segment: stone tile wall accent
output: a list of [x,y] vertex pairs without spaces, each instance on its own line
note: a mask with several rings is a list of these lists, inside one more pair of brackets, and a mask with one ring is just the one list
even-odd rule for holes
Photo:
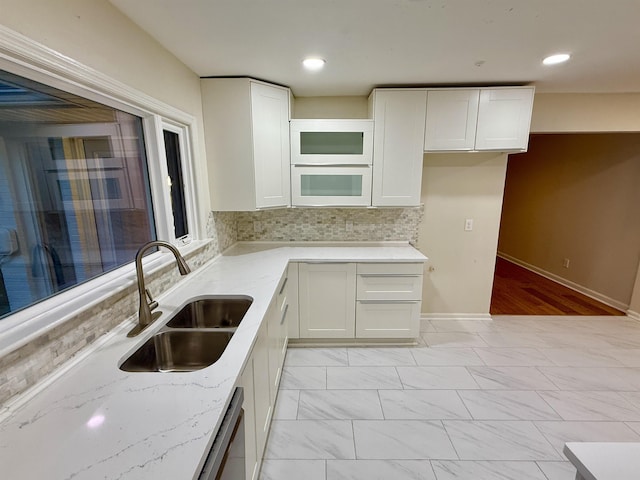
[[[418,228],[425,209],[421,206],[409,208],[387,208],[365,209],[343,208],[296,208],[237,213],[237,240],[242,241],[409,241],[412,245],[417,246],[418,240]],[[347,229],[347,222],[352,222],[351,230]]]
[[237,212],[210,212],[207,223],[207,236],[215,242],[218,252],[222,252],[232,245],[237,242],[238,238],[237,231]]
[[[125,290],[116,293],[108,299],[79,312],[72,318],[26,345],[0,358],[0,407],[16,395],[28,389],[103,335],[107,333],[138,311],[138,300],[137,287],[133,285]],[[206,230],[213,240],[185,257],[193,271],[236,242],[236,230],[235,213],[224,212],[210,215]],[[173,263],[146,277],[148,288],[157,297],[181,278],[178,271]]]

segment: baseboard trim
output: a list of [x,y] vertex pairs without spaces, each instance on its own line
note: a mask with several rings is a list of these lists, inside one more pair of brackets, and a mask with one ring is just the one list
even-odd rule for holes
[[491,320],[492,318],[489,313],[429,313],[421,315],[421,320],[448,320],[452,321],[459,320]]
[[498,252],[497,256],[513,263],[521,267],[533,272],[562,285],[570,289],[587,296],[598,301],[623,312],[627,311],[629,305],[623,303],[605,295],[563,278],[557,275],[518,259],[502,252]]
[[626,313],[628,317],[634,320],[640,321],[640,312],[636,312],[632,310],[627,310]]

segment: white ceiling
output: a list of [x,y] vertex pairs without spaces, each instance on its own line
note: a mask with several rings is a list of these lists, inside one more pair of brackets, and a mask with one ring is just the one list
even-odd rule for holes
[[[200,76],[246,75],[289,86],[297,96],[366,95],[375,86],[497,84],[535,84],[539,92],[640,92],[640,0],[250,0],[110,0],[114,5],[150,34]],[[314,74],[303,70],[300,60],[309,55],[325,58],[327,63],[323,71]],[[545,67],[541,65],[542,58],[555,52],[570,52],[573,56],[568,64]]]

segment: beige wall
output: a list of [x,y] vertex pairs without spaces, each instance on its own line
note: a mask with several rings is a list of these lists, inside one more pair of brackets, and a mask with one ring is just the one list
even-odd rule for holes
[[531,128],[531,132],[622,132],[635,131],[640,132],[640,93],[616,94],[537,94],[535,96]]
[[368,102],[367,97],[359,96],[344,96],[342,97],[296,97],[294,101],[292,117],[301,119],[330,118],[368,118]]
[[[1,24],[121,82],[194,116],[197,122],[196,145],[197,179],[207,179],[202,124],[202,108],[198,76],[116,9],[108,0],[0,0]],[[198,185],[198,196],[200,200],[202,221],[204,226],[209,210],[208,185],[201,181]]]
[[[425,154],[422,190],[422,201],[424,205],[424,218],[419,230],[418,248],[429,257],[425,274],[423,292],[423,313],[435,315],[468,314],[488,314],[491,295],[507,158],[505,154],[495,153]],[[464,230],[465,219],[474,219],[473,231]]]
[[[625,309],[629,304],[640,257],[640,187],[640,134],[608,133],[604,134],[578,134],[532,135],[528,153],[511,156],[509,160],[499,246],[499,251],[606,297],[614,305]],[[569,269],[563,267],[564,258],[570,259]]]

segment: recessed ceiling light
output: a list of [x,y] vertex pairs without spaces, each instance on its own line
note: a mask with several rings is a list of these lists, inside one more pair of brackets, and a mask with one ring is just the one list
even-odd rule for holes
[[324,59],[319,58],[315,57],[316,58],[307,58],[302,61],[303,65],[306,69],[315,71],[323,68],[326,62]]
[[561,54],[555,54],[544,58],[543,63],[545,65],[552,65],[562,63],[568,61],[570,58],[570,54],[563,53]]

